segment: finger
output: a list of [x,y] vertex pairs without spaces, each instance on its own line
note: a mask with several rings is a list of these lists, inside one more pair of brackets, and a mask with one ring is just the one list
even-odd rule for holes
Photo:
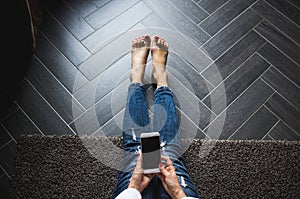
[[171,160],[167,157],[165,156],[161,156],[161,159],[165,161],[167,166],[172,165],[173,165]]
[[156,175],[163,183],[164,180],[164,176],[162,174],[158,173],[154,175]]
[[175,172],[175,167],[172,165],[168,166],[165,168],[168,172]]
[[146,182],[150,182],[152,179],[154,175],[144,174],[144,179]]
[[152,179],[154,175],[155,174],[144,174],[145,176]]
[[161,163],[160,163],[159,167],[160,171],[163,176],[167,176],[168,175],[168,171],[166,170],[164,165]]
[[164,168],[168,171],[170,171],[172,168],[172,166],[167,166]]
[[138,157],[136,165],[136,168],[141,169],[142,167],[142,158],[140,153],[138,153]]

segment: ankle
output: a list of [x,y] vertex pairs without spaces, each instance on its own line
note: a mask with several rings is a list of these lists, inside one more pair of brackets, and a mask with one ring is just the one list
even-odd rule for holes
[[131,68],[130,75],[130,81],[131,83],[136,82],[142,83],[144,78],[145,69],[145,65],[143,66],[135,66]]
[[154,81],[157,85],[157,87],[166,86],[168,86],[168,79],[166,71],[165,70],[163,71],[159,71],[153,72],[153,75],[152,76]]

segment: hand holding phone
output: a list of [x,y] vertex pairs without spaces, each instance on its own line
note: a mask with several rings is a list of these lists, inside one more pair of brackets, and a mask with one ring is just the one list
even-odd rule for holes
[[160,136],[159,132],[148,132],[146,133],[142,133],[141,136],[141,140],[142,160],[142,164],[144,172],[145,173],[160,173],[159,164],[161,161],[160,141]]
[[137,161],[136,166],[132,174],[132,176],[129,183],[128,188],[133,188],[137,190],[141,193],[142,193],[144,189],[148,186],[152,179],[154,175],[152,174],[145,174],[143,173],[142,164],[142,159],[141,155],[139,155]]

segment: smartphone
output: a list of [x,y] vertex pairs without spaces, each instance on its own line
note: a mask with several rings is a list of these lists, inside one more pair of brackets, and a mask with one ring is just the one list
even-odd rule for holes
[[142,162],[144,173],[158,173],[160,172],[159,168],[159,164],[161,161],[160,141],[160,136],[159,132],[149,132],[145,133],[142,133],[140,139],[141,137],[141,144],[142,158]]

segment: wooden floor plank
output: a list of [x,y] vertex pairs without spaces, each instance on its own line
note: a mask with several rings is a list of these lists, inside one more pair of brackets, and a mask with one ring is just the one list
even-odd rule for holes
[[0,169],[1,174],[0,177],[1,196],[1,197],[5,198],[9,198],[10,196],[10,179],[7,174],[3,171],[2,166]]
[[207,17],[208,17],[208,15],[204,10],[191,0],[168,0],[168,2],[172,4],[176,7],[187,16],[195,23],[197,24],[201,22],[201,21]]
[[6,144],[13,139],[12,138],[10,135],[9,135],[7,130],[2,127],[4,126],[0,125],[0,148],[5,144]]
[[246,123],[242,125],[240,129],[233,134],[229,139],[240,140],[259,140],[263,138],[266,134],[275,124],[278,120],[279,119],[275,116],[269,111],[264,107],[261,107]]
[[218,57],[225,51],[229,48],[242,37],[246,34],[263,19],[251,10],[248,10],[232,22],[225,28],[220,32],[217,34],[201,47],[201,49],[205,52],[214,60]]
[[299,9],[292,4],[288,1],[282,0],[266,0],[266,2],[267,2],[276,9],[284,15],[300,26],[300,9]]
[[78,99],[81,104],[87,109],[91,106],[96,103],[107,94],[124,81],[129,78],[130,66],[130,55],[128,54],[122,58],[117,62],[108,68],[96,78],[95,78],[86,85],[77,91],[74,95],[76,99]]
[[83,17],[85,17],[87,16],[96,10],[97,10],[97,6],[90,1],[74,0],[66,0],[67,3],[78,13]]
[[104,71],[110,66],[116,62],[126,54],[131,51],[131,43],[133,39],[141,35],[148,34],[150,34],[148,30],[144,28],[144,26],[139,23],[133,27],[129,30],[117,37],[107,45],[97,52],[91,56],[79,66],[80,71],[90,80],[92,80],[95,78]]
[[112,0],[91,0],[91,2],[93,2],[96,6],[100,8],[110,2]]
[[9,177],[13,177],[14,173],[14,163],[17,153],[17,145],[14,141],[10,141],[9,143],[2,148],[0,150],[0,164],[8,175]]
[[300,136],[297,134],[285,124],[281,121],[269,132],[269,134],[273,139],[278,140],[298,141],[300,140]]
[[170,53],[168,57],[168,61],[167,65],[168,69],[167,69],[174,77],[185,85],[186,85],[189,90],[194,93],[201,101],[209,92],[209,91],[213,89],[209,82],[204,79],[196,70],[177,55],[173,53]]
[[270,44],[266,44],[266,45],[262,47],[259,51],[259,55],[260,54],[274,66],[280,71],[284,74],[295,83],[299,86],[300,86],[300,78],[299,73],[300,75],[300,69],[299,65],[298,65],[290,59],[280,52],[280,51]]
[[300,110],[300,88],[298,87],[293,83],[285,77],[279,71],[272,67],[266,71],[262,77],[263,80],[269,84],[267,85],[269,85],[281,95],[298,109]]
[[98,29],[110,21],[115,18],[128,9],[137,3],[140,0],[113,0],[111,1],[91,14],[85,18],[89,24],[90,24],[94,27],[92,28]]
[[2,122],[5,127],[10,133],[17,142],[20,136],[21,135],[42,134],[42,133],[36,126],[20,108],[19,110],[14,113],[4,120]]
[[79,41],[86,37],[93,32],[94,32],[94,30],[84,19],[84,18],[79,15],[67,4],[63,1],[57,1],[49,10],[49,11],[60,23],[64,25],[64,27],[74,35]]
[[172,5],[167,2],[168,1],[150,0],[144,0],[157,14],[171,25],[177,30],[185,35],[189,37],[195,42],[196,46],[199,46],[205,42],[210,38],[209,35],[202,30],[194,23],[188,18],[179,11]]
[[109,23],[102,27],[81,42],[93,53],[102,48],[110,42],[117,36],[123,33],[128,30],[135,25],[152,12],[151,9],[142,2],[140,2],[132,7],[124,13],[120,15]]
[[261,0],[256,3],[252,8],[263,17],[270,23],[272,24],[282,32],[284,33],[291,39],[299,44],[300,44],[300,27],[295,24],[288,19],[282,14],[274,9],[269,5],[263,1]]
[[152,14],[145,18],[142,22],[142,24],[146,27],[151,28],[151,33],[152,35],[157,34],[167,40],[170,48],[170,52],[174,51],[183,59],[191,65],[199,72],[200,72],[209,65],[212,61],[208,56],[198,49],[192,41],[186,38],[186,36],[181,34],[181,33],[174,29],[174,27],[170,26],[166,21],[155,13],[152,13]]
[[175,77],[170,74],[169,74],[168,78],[170,88],[172,89],[175,97],[174,98],[175,104],[181,111],[185,113],[187,117],[191,120],[197,125],[198,125],[200,129],[204,129],[211,121],[215,116],[195,95],[188,91],[188,89],[183,86],[181,82],[178,81]]
[[258,80],[250,87],[236,100],[223,112],[210,124],[208,128],[206,128],[204,132],[210,137],[214,139],[227,139],[247,120],[259,107],[263,105],[268,98],[272,95],[274,91],[268,86],[260,80]]
[[90,52],[64,27],[54,19],[50,16],[46,14],[40,27],[41,30],[62,53],[76,66],[83,62],[86,59],[90,56]]
[[266,21],[264,21],[255,28],[257,31],[259,33],[267,40],[273,45],[275,46],[292,59],[299,65],[300,65],[300,57],[298,52],[300,52],[300,46],[288,38],[282,33],[278,31],[275,27]]
[[280,96],[278,94],[274,94],[266,103],[266,107],[268,108],[281,119],[291,128],[295,131],[298,132],[300,132],[300,111],[294,107],[284,99]]
[[300,10],[300,2],[297,0],[287,0],[290,2]]
[[[270,66],[266,61],[264,61],[259,55],[255,54],[252,56],[234,72],[221,84],[211,93],[202,101],[209,107],[212,107],[212,104],[214,104],[214,108],[213,110],[217,115],[221,113],[225,107],[232,102],[247,88]],[[226,104],[222,101],[226,98]]]
[[45,135],[58,135],[67,134],[74,135],[74,133],[48,103],[45,99],[41,97],[39,93],[30,85],[28,81],[24,81],[19,84],[18,90],[19,90],[18,94],[15,99],[19,105],[30,118]]
[[244,62],[252,55],[254,54],[256,50],[260,49],[261,47],[265,42],[265,40],[256,33],[254,31],[250,31],[248,34],[233,46],[221,56],[212,64],[201,73],[205,78],[215,86],[219,84],[226,78]]
[[227,0],[200,0],[198,1],[198,5],[199,5],[205,10],[209,13],[212,13],[222,6],[227,2],[229,1]]
[[129,83],[129,78],[128,80],[124,82],[112,92],[103,98],[91,107],[79,117],[75,120],[72,122],[71,126],[74,131],[78,134],[81,135],[83,134],[90,135],[95,132],[95,131],[101,127],[118,113],[124,108],[126,104],[127,94],[127,90]]
[[216,34],[219,30],[228,24],[232,20],[236,17],[251,5],[255,0],[250,0],[246,1],[242,0],[229,0],[229,2],[227,3],[221,8],[217,11],[212,14],[198,25],[204,29],[204,30],[212,36]]
[[55,45],[48,40],[44,35],[40,33],[37,38],[37,45],[36,49],[35,54],[42,62],[68,90],[69,92],[73,93],[75,92],[84,85],[88,82],[87,78],[84,76],[82,74],[64,55],[57,49]]
[[[73,97],[54,77],[42,64],[36,57],[33,57],[30,67],[29,71],[26,76],[30,82],[49,103],[68,124],[75,118],[83,112],[84,110],[80,104]],[[64,100],[57,100],[62,99]]]

